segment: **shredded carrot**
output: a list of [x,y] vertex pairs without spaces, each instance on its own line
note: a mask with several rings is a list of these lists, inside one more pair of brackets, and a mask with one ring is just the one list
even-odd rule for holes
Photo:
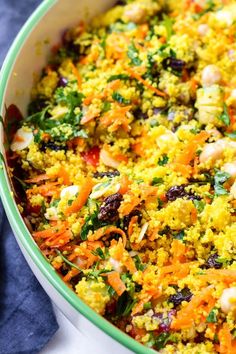
[[59,235],[65,232],[66,228],[65,224],[60,224],[62,225],[57,225],[48,229],[40,231],[33,232],[33,236],[36,238],[48,238],[54,236],[54,237]]
[[78,274],[79,274],[79,270],[75,268],[73,268],[63,277],[63,281],[65,282],[69,282],[72,278]]
[[123,194],[127,193],[127,192],[129,188],[129,186],[131,183],[129,180],[127,175],[124,175],[121,180],[120,182],[120,186],[119,193]]
[[34,177],[30,179],[25,180],[26,183],[38,183],[42,181],[50,179],[50,177],[46,174],[41,174],[39,175]]
[[73,73],[77,80],[78,86],[80,88],[82,84],[82,79],[80,74],[78,70],[75,65],[74,65],[72,61],[70,63],[72,69],[72,73]]
[[202,290],[202,292],[198,295],[193,296],[191,300],[186,307],[177,312],[177,316],[176,317],[173,321],[171,325],[171,328],[175,330],[179,330],[184,328],[188,328],[192,326],[194,322],[194,318],[196,314],[196,310],[201,304],[205,302],[207,303],[210,296],[211,296],[213,289],[211,286],[208,287]]
[[129,223],[128,230],[128,236],[131,236],[133,232],[134,227],[137,222],[138,218],[137,214],[136,216],[133,216],[130,221]]
[[48,197],[57,195],[59,190],[58,187],[58,182],[50,182],[52,183],[48,183],[29,189],[26,191],[27,195],[27,196],[33,194],[40,194],[45,197]]
[[191,176],[192,172],[192,167],[189,165],[185,165],[180,163],[174,162],[176,163],[171,163],[170,166],[173,170],[174,171],[178,172],[183,176],[187,178],[189,178]]
[[118,129],[120,125],[127,133],[129,130],[129,124],[127,115],[126,115],[129,110],[130,112],[131,106],[126,106],[124,107],[119,107],[113,110],[108,111],[107,113],[103,115],[100,119],[101,124],[105,126],[106,127],[111,126],[111,131],[114,131]]
[[208,139],[209,135],[210,134],[205,131],[202,131],[194,137],[185,147],[183,151],[179,154],[175,160],[175,162],[180,164],[187,165],[192,161],[195,156],[198,146],[199,145],[203,143]]
[[91,178],[89,176],[81,187],[81,189],[77,198],[73,201],[71,205],[67,207],[65,214],[68,215],[78,212],[85,204],[94,185],[94,184]]
[[150,300],[152,296],[149,294],[145,294],[145,296],[141,299],[140,300],[137,304],[135,304],[132,310],[132,314],[133,316],[142,311],[143,309],[144,304],[150,301]]
[[98,240],[104,236],[109,236],[110,233],[114,233],[118,234],[122,236],[124,248],[126,245],[126,236],[124,232],[124,231],[117,227],[112,225],[113,226],[105,226],[96,230],[93,234],[88,236],[88,240],[90,241],[94,241]]
[[118,296],[120,296],[122,295],[125,290],[126,292],[126,287],[122,280],[121,281],[120,276],[118,272],[115,271],[107,274],[107,279],[108,283],[116,292]]
[[171,252],[173,256],[172,259],[172,263],[174,264],[178,262],[184,262],[186,259],[186,247],[184,244],[184,243],[177,239],[175,239],[172,241],[171,248]]
[[130,201],[128,200],[127,202],[123,201],[119,209],[119,212],[124,216],[128,215],[139,203],[140,205],[141,199],[141,198],[134,196],[131,192],[129,193],[130,197]]
[[228,324],[225,322],[221,328],[218,333],[219,342],[220,342],[219,348],[219,352],[222,354],[231,354],[235,353],[234,349],[232,347],[232,338]]
[[156,95],[164,97],[167,97],[167,94],[161,91],[155,87],[149,84],[147,80],[143,79],[141,75],[140,75],[132,69],[128,67],[126,69],[128,73],[129,73],[132,78],[134,78],[139,81],[145,86],[155,93]]
[[68,185],[70,185],[70,180],[68,171],[63,167],[61,167],[58,173],[58,177],[61,178],[62,178],[63,184]]

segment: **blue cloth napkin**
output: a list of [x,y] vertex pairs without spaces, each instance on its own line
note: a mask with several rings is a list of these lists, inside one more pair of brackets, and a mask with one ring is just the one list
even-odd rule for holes
[[[57,330],[58,326],[50,300],[40,285],[27,264],[16,242],[4,212],[0,200],[0,354],[31,354],[38,353],[46,344]],[[12,41],[27,18],[30,14],[41,1],[39,0],[26,0],[22,1],[14,0],[0,0],[0,11],[1,15],[0,28],[0,66]]]
[[0,206],[0,354],[33,354],[39,352],[51,338],[58,328],[56,320],[50,300],[40,285],[27,264],[17,244],[5,215],[1,203]]

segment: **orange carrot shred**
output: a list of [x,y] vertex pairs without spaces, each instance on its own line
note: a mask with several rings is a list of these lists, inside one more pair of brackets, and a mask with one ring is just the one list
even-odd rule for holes
[[107,278],[108,283],[116,292],[118,296],[121,296],[126,289],[126,287],[122,280],[121,281],[120,276],[118,272],[114,271],[115,272],[108,273]]

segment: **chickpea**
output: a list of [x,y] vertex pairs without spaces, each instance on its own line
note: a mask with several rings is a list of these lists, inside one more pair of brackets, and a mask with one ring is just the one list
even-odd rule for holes
[[200,155],[200,162],[203,163],[204,163],[211,159],[212,162],[216,162],[215,161],[222,158],[224,150],[227,148],[230,148],[235,150],[234,152],[236,156],[236,142],[230,141],[223,139],[221,139],[216,142],[208,144],[206,144],[202,151]]
[[230,196],[234,199],[236,199],[236,180],[231,187],[230,190]]
[[209,65],[205,67],[202,72],[202,85],[206,87],[211,86],[215,84],[217,84],[221,81],[222,77],[221,73],[219,69],[216,65]]
[[216,12],[215,16],[217,20],[218,21],[223,24],[229,27],[230,26],[232,25],[233,21],[233,17],[229,10],[223,10]]
[[228,313],[231,311],[235,311],[236,309],[236,287],[233,287],[229,288],[225,288],[223,292],[220,299],[220,304],[221,308],[224,313]]
[[214,162],[222,157],[222,156],[224,149],[222,145],[219,144],[215,143],[210,143],[204,146],[203,151],[202,151],[199,158],[201,163],[204,163],[211,159],[212,162]]
[[233,182],[236,178],[236,161],[235,161],[231,163],[227,163],[223,166],[223,170],[228,173],[229,173],[230,177],[231,175],[230,181]]
[[236,89],[233,89],[231,92],[231,93],[227,101],[227,103],[235,108],[236,108]]
[[209,30],[209,26],[206,24],[201,24],[199,25],[197,30],[200,36],[205,36]]
[[132,3],[128,5],[127,5],[124,12],[123,16],[126,21],[131,22],[138,23],[142,22],[145,17],[147,14],[146,10],[141,4],[137,3]]

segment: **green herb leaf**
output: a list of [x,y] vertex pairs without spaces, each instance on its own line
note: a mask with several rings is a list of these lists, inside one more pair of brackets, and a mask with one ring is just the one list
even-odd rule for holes
[[57,103],[60,104],[62,104],[61,103],[66,105],[71,109],[73,109],[80,106],[84,97],[84,95],[83,94],[78,92],[79,91],[68,91],[70,92],[65,91],[65,89],[61,87],[58,87],[55,93],[55,98]]
[[159,157],[158,164],[159,166],[163,166],[167,164],[169,160],[168,156],[165,154],[160,158]]
[[225,124],[223,125],[229,126],[230,124],[230,117],[228,112],[228,108],[226,104],[224,102],[224,107],[223,112],[219,118],[219,120],[220,120]]
[[231,138],[232,139],[236,139],[236,131],[234,131],[230,133],[225,133],[225,136],[227,136]]
[[97,249],[91,252],[92,254],[99,257],[103,260],[107,259],[106,258],[106,256],[102,249],[99,247]]
[[215,308],[213,308],[208,315],[206,319],[206,322],[209,323],[215,323],[217,322],[217,318],[218,310]]
[[165,14],[163,14],[163,19],[162,24],[165,26],[167,34],[167,40],[168,42],[171,37],[173,33],[173,21],[170,17]]
[[90,231],[94,231],[103,226],[105,226],[108,224],[105,222],[101,222],[98,218],[98,214],[99,210],[97,206],[97,209],[92,213],[86,217],[84,225],[82,227],[81,231],[80,236],[83,241],[86,240],[87,240],[87,236],[89,232]]
[[149,302],[145,303],[143,306],[144,309],[148,310],[152,308],[152,304],[149,300]]
[[194,199],[193,202],[198,212],[201,213],[203,211],[205,206],[205,202],[201,200]]
[[218,196],[222,195],[226,195],[228,194],[227,190],[223,187],[223,184],[230,178],[230,174],[226,172],[221,171],[217,171],[214,177],[214,186],[215,194]]
[[130,100],[124,98],[121,94],[116,91],[114,93],[113,91],[112,97],[115,101],[119,102],[119,103],[127,105],[130,104]]
[[143,271],[146,267],[142,262],[139,256],[137,255],[133,257],[134,263],[135,261],[135,265],[137,269],[138,270],[139,270]]
[[109,111],[111,108],[111,103],[107,101],[103,102],[102,112],[104,113]]
[[130,313],[137,300],[132,298],[126,290],[119,298],[117,303],[116,312],[116,316],[121,317],[128,316]]
[[154,186],[163,184],[164,181],[163,178],[154,177],[152,181],[152,185]]
[[182,241],[184,240],[185,233],[184,230],[179,231],[181,232],[175,233],[173,235],[174,238],[179,240]]
[[140,66],[142,62],[139,57],[139,52],[137,48],[135,46],[133,42],[132,44],[128,46],[128,52],[127,54],[130,59],[132,64],[136,66]]
[[162,333],[155,338],[155,348],[158,350],[164,348],[168,341],[170,336],[170,333],[168,332],[164,332]]
[[113,75],[109,77],[107,81],[108,83],[113,81],[116,80],[129,80],[130,78],[128,75],[124,74],[116,74],[118,75]]
[[63,259],[63,261],[72,267],[80,271],[81,272],[82,272],[84,271],[75,264],[71,262],[65,257],[64,256],[57,248],[56,250],[57,254]]

